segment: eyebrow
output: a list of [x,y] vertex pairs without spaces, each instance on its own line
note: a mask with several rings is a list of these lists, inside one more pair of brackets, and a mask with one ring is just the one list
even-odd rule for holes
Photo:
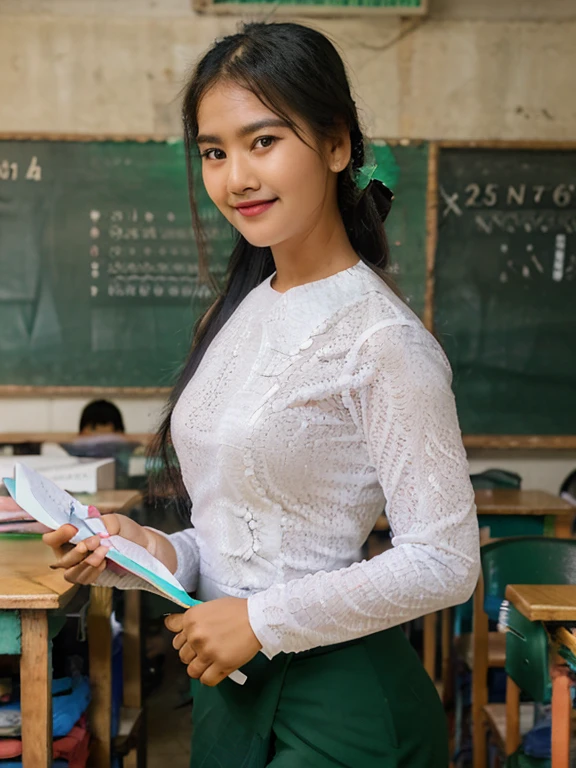
[[[278,127],[288,128],[289,126],[287,122],[280,118],[266,118],[242,127],[237,134],[240,137],[244,137],[265,128]],[[199,144],[205,143],[214,144],[222,144],[221,138],[216,135],[204,134],[197,135],[196,142]]]

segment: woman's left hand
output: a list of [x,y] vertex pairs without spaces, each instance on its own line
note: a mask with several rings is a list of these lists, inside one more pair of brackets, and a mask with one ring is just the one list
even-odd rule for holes
[[182,614],[172,614],[165,619],[165,625],[171,631],[177,633],[172,645],[179,651],[180,660],[187,666],[187,672],[190,677],[197,679],[204,685],[215,686],[232,672],[238,669],[252,659],[262,647],[250,625],[246,599],[228,597],[213,600],[191,608]]

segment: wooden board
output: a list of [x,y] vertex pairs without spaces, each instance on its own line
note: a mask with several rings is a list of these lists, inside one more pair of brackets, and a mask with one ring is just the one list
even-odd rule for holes
[[193,7],[196,12],[222,15],[238,15],[254,17],[268,16],[272,10],[275,17],[292,16],[342,17],[369,16],[424,16],[428,11],[428,0],[333,0],[329,2],[325,0],[298,2],[291,0],[254,0],[231,2],[224,0],[192,0]]
[[506,597],[529,621],[576,621],[576,585],[508,585],[506,592]]
[[69,583],[65,581],[61,570],[52,570],[48,567],[54,562],[53,551],[38,539],[26,540],[18,539],[14,540],[0,539],[0,609],[57,609],[66,605],[78,589],[78,585]]
[[576,514],[576,508],[559,497],[544,491],[530,490],[496,489],[498,490],[475,490],[475,499],[478,515],[519,515],[542,516],[572,515]]
[[76,494],[75,497],[82,503],[86,505],[94,505],[102,514],[115,513],[128,513],[142,499],[142,495],[139,491],[131,490],[104,490],[91,494]]

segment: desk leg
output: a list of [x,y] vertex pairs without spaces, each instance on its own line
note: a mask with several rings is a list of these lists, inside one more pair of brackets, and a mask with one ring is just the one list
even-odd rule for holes
[[554,534],[556,538],[571,538],[572,534],[571,532],[574,515],[567,514],[565,515],[558,515],[554,517]]
[[436,679],[435,671],[437,642],[436,641],[436,631],[438,614],[434,612],[423,617],[423,666],[434,683]]
[[48,629],[48,617],[46,611],[36,610],[22,610],[21,615],[21,656],[20,660],[23,768],[49,768],[52,764],[52,709],[51,686],[52,679],[51,660],[51,648]]
[[[124,595],[123,660],[123,706],[131,710],[142,710],[141,669],[141,593],[137,590],[126,590]],[[137,746],[124,757],[123,768],[139,768],[146,765],[146,713],[142,712],[140,716]]]
[[112,696],[112,635],[110,622],[112,610],[112,601],[113,589],[105,587],[92,586],[90,592],[90,606],[88,616],[88,632],[90,675],[92,698],[90,717],[93,742],[90,761],[91,768],[111,768],[111,718]]
[[552,732],[551,737],[552,745],[551,768],[569,768],[571,713],[570,680],[566,667],[557,667],[552,672]]

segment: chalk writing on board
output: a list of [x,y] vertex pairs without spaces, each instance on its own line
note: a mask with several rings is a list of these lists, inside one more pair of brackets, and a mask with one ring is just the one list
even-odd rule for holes
[[511,233],[522,231],[528,233],[561,231],[569,234],[576,231],[576,211],[570,211],[563,212],[549,211],[522,210],[513,212],[489,211],[475,214],[474,221],[478,232],[490,235],[496,231]]
[[[99,303],[144,299],[167,303],[195,298],[211,298],[212,288],[199,282],[196,246],[192,227],[179,222],[174,211],[155,211],[132,208],[105,210],[95,206],[88,213],[90,296]],[[213,252],[227,237],[213,222],[208,228],[208,251]],[[213,274],[222,275],[226,269],[224,263],[211,266]]]
[[[20,173],[20,163],[5,158],[0,161],[0,181],[16,181],[22,177]],[[23,178],[28,181],[41,181],[42,177],[42,168],[36,156],[32,156],[25,170]]]
[[442,214],[444,218],[452,214],[461,217],[464,208],[500,208],[507,207],[516,209],[520,206],[530,206],[539,205],[543,207],[561,209],[569,207],[574,199],[576,191],[576,185],[571,183],[563,183],[552,186],[523,184],[503,186],[496,183],[479,184],[474,182],[467,185],[464,189],[464,193],[448,190],[440,185],[440,195],[444,204]]

